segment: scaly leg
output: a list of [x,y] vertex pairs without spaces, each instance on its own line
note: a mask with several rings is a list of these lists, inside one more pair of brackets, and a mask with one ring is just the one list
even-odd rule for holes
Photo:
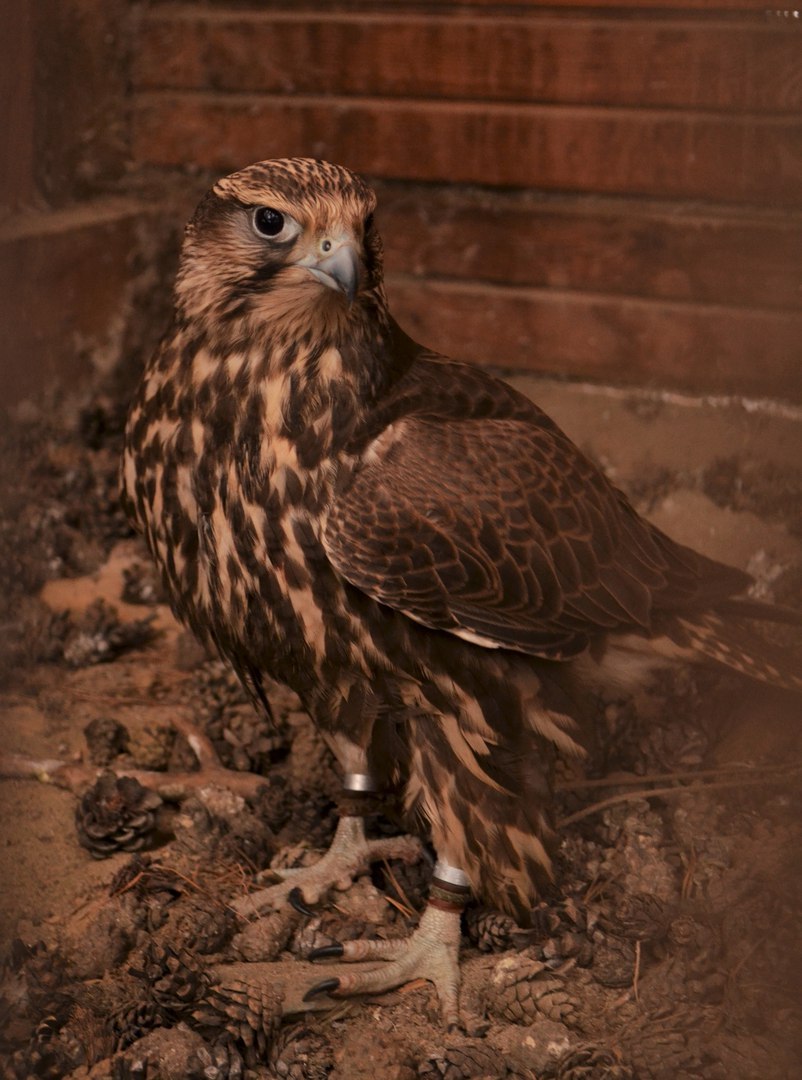
[[[331,846],[318,862],[308,867],[282,869],[277,872],[284,878],[281,882],[248,895],[235,902],[234,907],[243,916],[259,914],[269,909],[276,909],[288,901],[301,910],[305,910],[304,905],[317,903],[332,889],[345,890],[360,873],[366,872],[372,862],[397,858],[410,863],[417,861],[424,851],[418,839],[406,836],[369,840],[365,837],[364,817],[353,814],[346,814],[340,818]],[[349,774],[345,779],[345,791],[351,807],[358,806],[358,796],[371,794],[370,778],[365,774]]]
[[324,994],[339,997],[358,994],[379,993],[396,987],[415,978],[424,978],[433,983],[438,994],[444,1023],[450,1031],[458,1027],[460,917],[470,892],[466,875],[443,860],[437,860],[428,903],[415,932],[407,939],[366,941],[356,940],[324,947],[313,951],[309,959],[338,958],[347,961],[368,961],[348,973],[322,980],[307,992],[305,1000]]

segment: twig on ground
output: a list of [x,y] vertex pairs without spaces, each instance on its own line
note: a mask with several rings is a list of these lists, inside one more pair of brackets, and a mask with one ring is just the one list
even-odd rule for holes
[[557,824],[557,829],[563,829],[599,812],[611,806],[626,802],[655,798],[668,798],[685,793],[768,785],[783,779],[790,779],[793,774],[799,771],[800,766],[796,765],[783,770],[785,775],[781,775],[774,769],[767,770],[767,775],[734,778],[730,780],[708,783],[637,790],[612,796],[594,803],[561,819]]

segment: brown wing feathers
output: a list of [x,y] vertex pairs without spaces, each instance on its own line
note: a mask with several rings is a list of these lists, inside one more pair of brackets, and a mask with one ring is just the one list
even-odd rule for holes
[[[366,464],[330,510],[325,543],[333,563],[346,579],[375,598],[429,626],[482,636],[485,642],[551,658],[566,658],[584,649],[593,635],[606,630],[650,630],[655,610],[678,610],[743,590],[749,577],[682,548],[638,517],[624,498],[542,413],[501,383],[497,416],[492,407],[496,382],[454,363],[423,359],[408,378],[432,384],[431,395],[398,387],[399,414],[387,417],[393,427],[366,451]],[[460,389],[450,397],[442,392],[455,382]],[[465,397],[471,388],[475,407]]]

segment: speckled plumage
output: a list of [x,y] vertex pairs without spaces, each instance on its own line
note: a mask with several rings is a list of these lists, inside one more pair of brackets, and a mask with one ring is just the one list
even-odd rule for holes
[[[660,664],[704,657],[780,685],[802,685],[775,657],[728,630],[728,617],[768,614],[764,607],[732,599],[749,585],[747,576],[681,547],[637,516],[626,500],[533,403],[490,375],[426,351],[406,337],[390,317],[383,292],[381,243],[371,219],[376,197],[361,180],[343,168],[303,159],[260,163],[218,182],[187,227],[172,328],[146,372],[128,423],[124,468],[125,501],[129,514],[144,532],[179,617],[229,659],[256,699],[265,674],[294,688],[347,769],[356,747],[377,777],[403,787],[408,808],[426,818],[439,854],[466,871],[476,891],[507,909],[526,910],[549,867],[549,761],[555,747],[577,753],[571,715],[586,693],[608,683],[632,683]],[[360,268],[354,303],[308,270],[330,235],[357,252]],[[283,241],[259,236],[252,224],[254,206],[270,206],[296,223],[299,231]]]

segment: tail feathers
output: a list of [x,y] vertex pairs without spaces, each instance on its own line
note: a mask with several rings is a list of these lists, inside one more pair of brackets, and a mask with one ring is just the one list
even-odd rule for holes
[[702,613],[691,617],[677,617],[674,632],[671,636],[675,642],[725,667],[761,682],[802,693],[802,659],[785,649],[760,637],[750,623],[723,618],[713,613]]
[[740,598],[729,598],[716,603],[715,608],[717,613],[730,617],[756,619],[776,623],[802,626],[802,611],[779,605],[746,597]]

